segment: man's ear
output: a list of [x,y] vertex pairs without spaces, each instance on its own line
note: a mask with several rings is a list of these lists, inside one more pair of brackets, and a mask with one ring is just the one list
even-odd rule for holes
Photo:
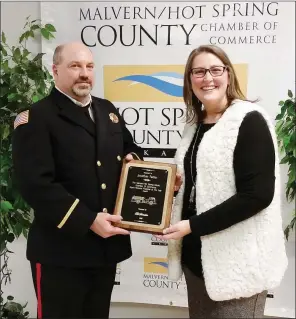
[[53,64],[52,67],[53,75],[58,75],[58,70],[57,65]]

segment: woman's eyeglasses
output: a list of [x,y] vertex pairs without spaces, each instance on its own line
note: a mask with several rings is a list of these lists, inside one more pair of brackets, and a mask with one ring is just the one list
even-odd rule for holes
[[208,69],[204,68],[192,68],[191,71],[192,76],[196,78],[203,78],[206,74],[208,72],[210,73],[212,77],[217,77],[222,75],[227,68],[226,66],[214,66]]

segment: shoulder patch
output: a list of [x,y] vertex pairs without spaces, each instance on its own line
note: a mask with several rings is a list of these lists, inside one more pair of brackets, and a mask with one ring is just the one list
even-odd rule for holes
[[18,114],[16,118],[15,117],[14,125],[14,129],[15,129],[20,125],[28,123],[29,119],[29,110],[25,110],[27,111],[24,111]]

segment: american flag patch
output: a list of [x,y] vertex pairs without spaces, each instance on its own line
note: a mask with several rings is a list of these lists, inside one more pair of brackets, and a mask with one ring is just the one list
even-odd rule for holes
[[17,115],[16,119],[15,117],[14,125],[14,129],[15,129],[20,125],[28,123],[29,117],[29,110],[25,110],[27,111],[24,111]]

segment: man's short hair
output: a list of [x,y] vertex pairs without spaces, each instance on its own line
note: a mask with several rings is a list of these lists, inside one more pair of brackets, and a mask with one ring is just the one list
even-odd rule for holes
[[53,64],[57,65],[61,63],[62,61],[62,52],[64,48],[64,45],[60,45],[58,46],[57,46],[54,52],[53,57]]

